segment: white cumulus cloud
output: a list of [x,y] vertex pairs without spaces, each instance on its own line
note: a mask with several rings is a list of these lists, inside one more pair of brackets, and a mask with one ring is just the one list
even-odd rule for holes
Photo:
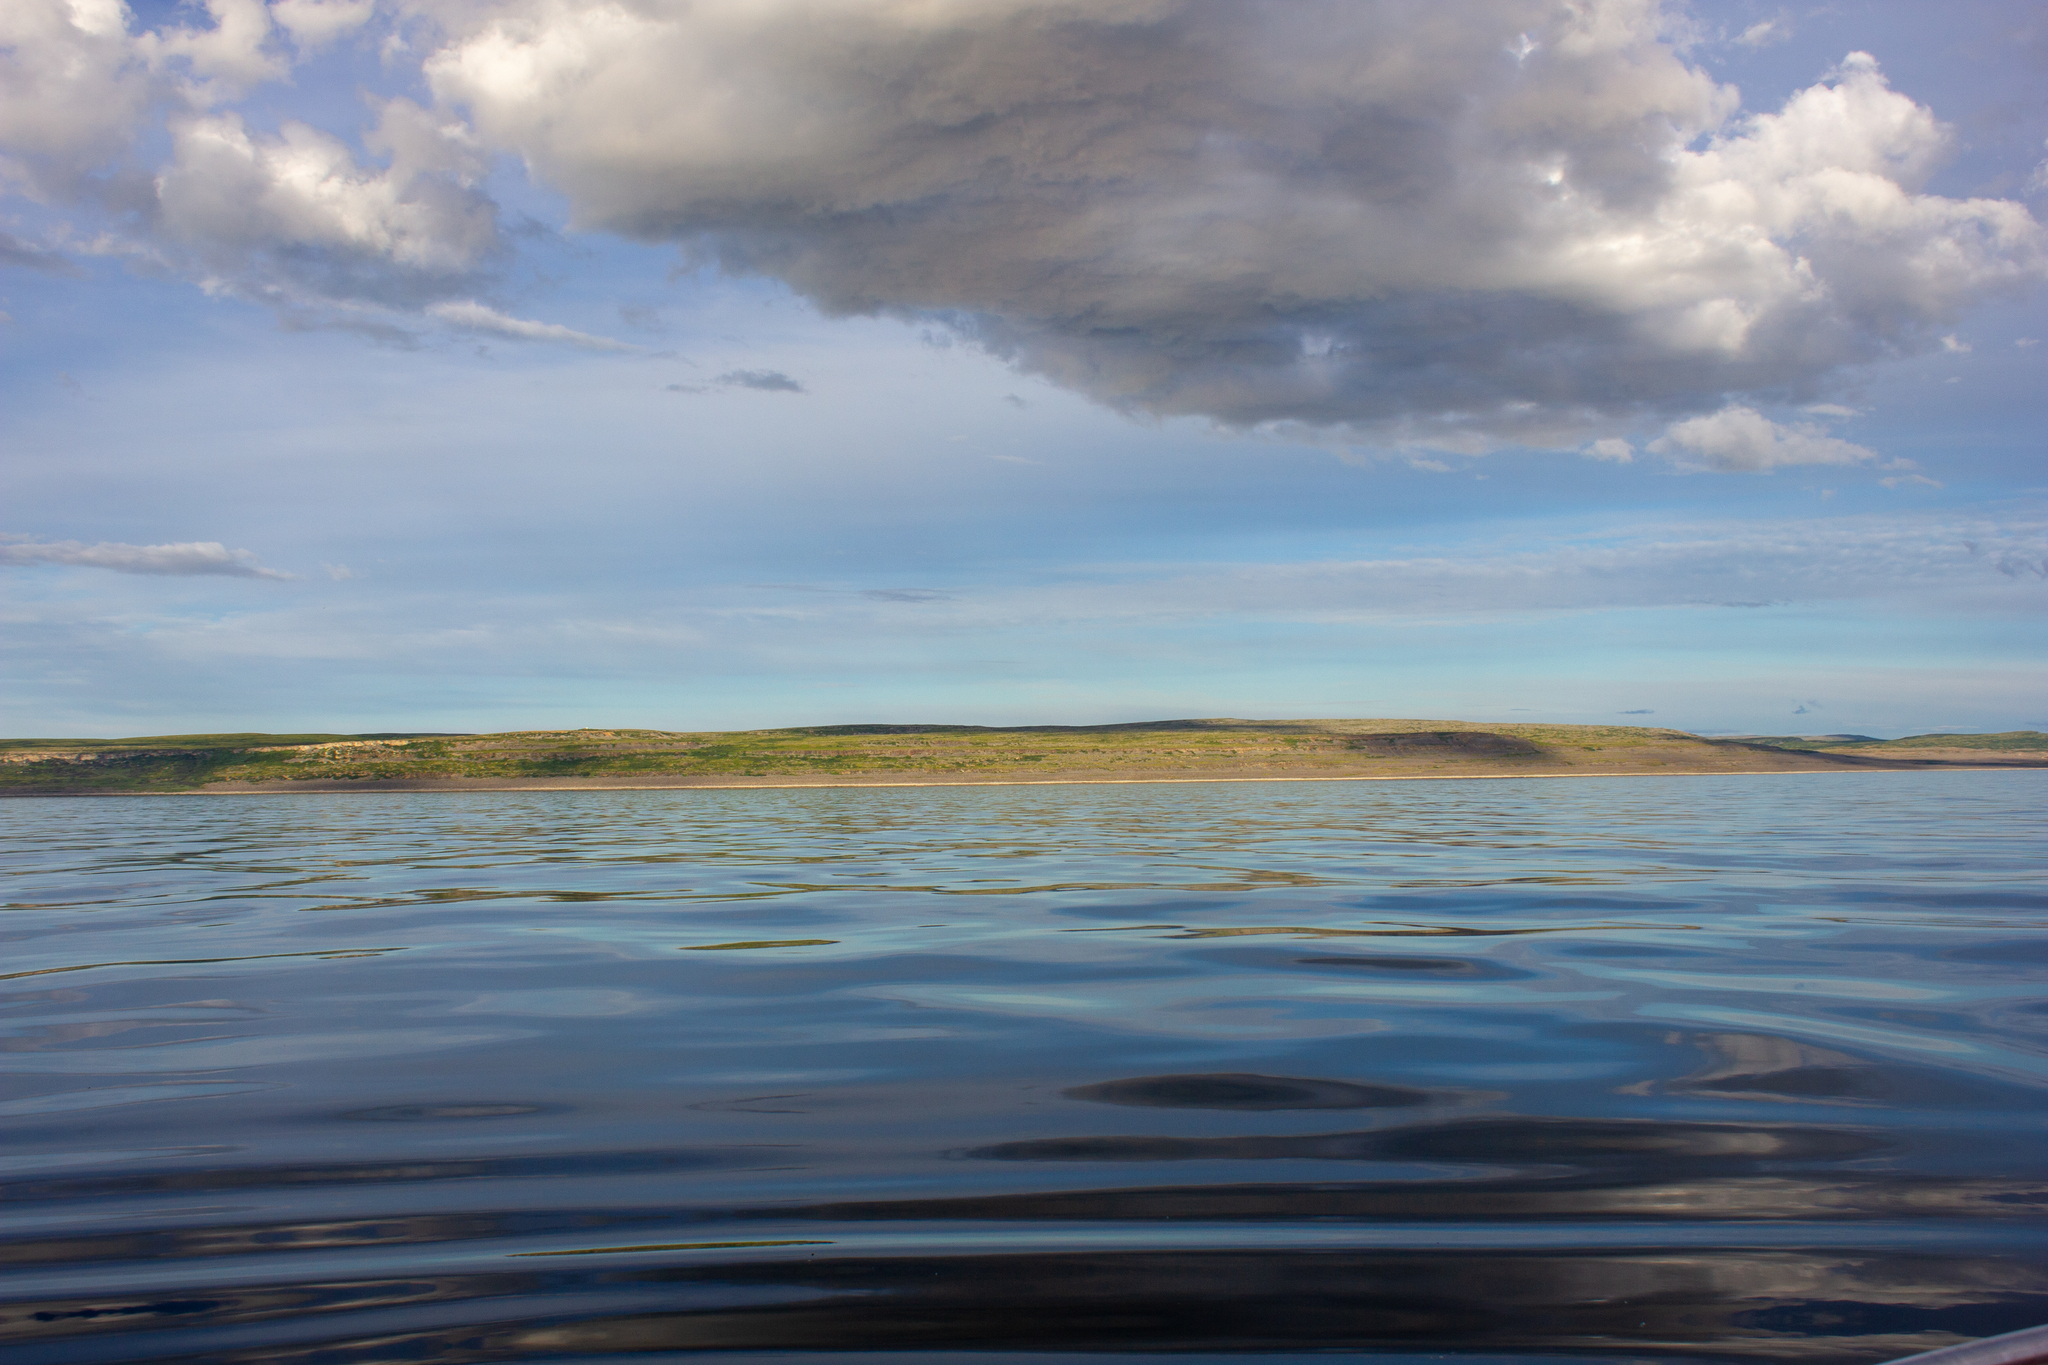
[[1723,472],[1762,472],[1791,465],[1848,465],[1875,459],[1875,451],[1828,435],[1812,424],[1781,425],[1748,406],[1730,405],[1720,411],[1674,423],[1647,448],[1686,465]]
[[366,143],[389,158],[386,167],[363,167],[340,139],[301,122],[286,122],[275,136],[255,135],[235,112],[184,119],[173,127],[173,159],[155,178],[160,240],[230,286],[289,300],[332,298],[400,302],[452,288],[499,248],[495,206],[475,188],[485,169],[483,157],[457,126],[401,98],[386,104]]
[[303,49],[319,47],[363,26],[373,17],[377,0],[271,0],[270,11],[275,22],[290,35],[295,44]]
[[276,42],[271,11],[263,0],[204,0],[201,6],[211,23],[202,27],[182,25],[143,30],[135,38],[136,51],[152,68],[183,75],[186,96],[202,105],[238,95],[255,86],[287,76],[291,62]]
[[1456,435],[1565,442],[1594,414],[1712,410],[1729,394],[1810,390],[1840,366],[1931,345],[1969,302],[2048,275],[2048,238],[2022,204],[1927,195],[1917,188],[1949,148],[1948,130],[1860,54],[1777,110],[1739,117],[1735,94],[1689,63],[1650,0],[1476,0],[1452,11],[1307,0],[1290,6],[1174,0],[881,0],[820,5],[803,0],[507,0],[459,19],[425,69],[437,94],[570,199],[577,226],[679,244],[730,269],[780,277],[830,312],[938,315],[1024,367],[1129,410],[1354,428],[1368,440],[1461,446]]
[[[376,6],[366,0],[207,0],[195,22],[139,28],[122,0],[11,0],[0,8],[0,189],[24,189],[39,200],[109,213],[111,230],[92,249],[184,273],[209,288],[290,305],[330,302],[408,307],[475,287],[474,273],[501,251],[496,206],[479,188],[490,161],[460,119],[427,110],[404,98],[383,101],[360,141],[375,160],[363,164],[343,137],[287,117],[273,133],[258,131],[233,104],[261,85],[290,77],[292,43],[309,49],[369,20]],[[155,142],[166,148],[156,165],[141,156]]]
[[149,76],[127,30],[129,13],[120,0],[10,0],[0,7],[0,188],[19,186],[45,196],[66,197],[79,192],[88,176],[119,156],[129,145],[152,100]]
[[[484,186],[495,158],[515,159],[568,204],[572,228],[679,245],[690,260],[781,280],[831,314],[890,313],[944,326],[1029,370],[1122,410],[1326,432],[1342,443],[1476,453],[1513,440],[1575,449],[1623,424],[1819,398],[1842,368],[1939,347],[1969,306],[2048,278],[2048,234],[2021,202],[1925,193],[1953,139],[1935,113],[1895,90],[1862,52],[1775,110],[1752,111],[1688,56],[1692,29],[1657,0],[1464,0],[1455,7],[1306,0],[215,0],[149,27],[117,0],[15,0],[0,9],[0,176],[45,198],[99,204],[126,254],[285,308],[457,309],[461,325],[509,336],[618,346],[472,304],[511,247]],[[235,103],[336,38],[380,26],[396,78],[423,77],[433,105],[385,100],[358,153],[342,130],[258,118]],[[1755,46],[1783,32],[1773,18],[1738,38]]]

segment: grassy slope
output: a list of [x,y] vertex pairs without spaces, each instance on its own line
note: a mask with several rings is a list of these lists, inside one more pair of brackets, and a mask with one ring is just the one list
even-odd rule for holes
[[1743,742],[1790,750],[1880,755],[1912,750],[1973,750],[2023,752],[2048,752],[2048,733],[2037,731],[2014,731],[1988,734],[1923,734],[1888,741],[1848,738],[1781,736],[1745,736]]
[[[0,741],[0,794],[158,792],[278,782],[378,783],[569,778],[632,781],[959,781],[1073,777],[1425,775],[1507,772],[1721,771],[1832,766],[1859,761],[1756,744],[1707,741],[1675,730],[1611,726],[1497,725],[1420,720],[1243,721],[1198,720],[1091,727],[846,726],[725,733],[594,730],[415,736],[236,735],[170,736],[118,741]],[[1858,745],[1858,757],[1891,746]],[[1948,748],[1970,737],[1938,736]]]
[[0,739],[0,794],[53,790],[99,792],[187,790],[221,780],[221,772],[274,769],[282,776],[294,775],[288,764],[314,746],[365,741],[412,740],[415,734],[342,735],[334,734],[277,735],[247,732],[232,734],[158,736],[117,739]]
[[1871,750],[1954,749],[2048,752],[2048,733],[2037,731],[2014,731],[1977,735],[1931,734],[1906,737],[1873,745],[1845,746],[1855,753]]
[[259,746],[306,745],[354,740],[407,739],[429,737],[461,737],[438,732],[400,732],[354,735],[324,733],[282,735],[257,732],[137,737],[113,739],[39,738],[0,739],[0,756],[47,752],[88,753],[173,749],[184,751],[248,749]]

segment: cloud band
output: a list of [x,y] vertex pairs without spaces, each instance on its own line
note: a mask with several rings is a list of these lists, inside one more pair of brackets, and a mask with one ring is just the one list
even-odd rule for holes
[[174,576],[220,576],[280,580],[291,579],[293,575],[262,567],[250,550],[229,550],[220,542],[193,542],[151,545],[65,541],[0,543],[0,564],[15,566],[56,565],[100,568],[128,574]]

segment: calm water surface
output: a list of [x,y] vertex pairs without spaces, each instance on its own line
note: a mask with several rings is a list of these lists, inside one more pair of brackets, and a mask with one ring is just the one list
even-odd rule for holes
[[2048,889],[2041,874],[2048,771],[1656,779],[44,800],[2,804],[0,1347],[9,1362],[510,1360],[1073,1361],[1164,1351],[1212,1361],[1350,1352],[1414,1357],[1865,1362],[2048,1321]]

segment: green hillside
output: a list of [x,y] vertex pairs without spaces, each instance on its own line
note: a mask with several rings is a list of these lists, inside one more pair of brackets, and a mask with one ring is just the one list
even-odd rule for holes
[[157,749],[187,752],[254,749],[265,746],[298,746],[352,741],[452,737],[444,732],[403,732],[360,734],[271,734],[256,732],[135,737],[110,739],[48,738],[0,739],[0,755],[42,751],[91,752],[127,752]]
[[1796,736],[1740,736],[1742,743],[1801,751],[1833,751],[1870,754],[1919,749],[1955,749],[1997,751],[2048,751],[2048,733],[2028,730],[1982,734],[1922,734],[1888,741],[1860,735]]
[[728,732],[670,732],[636,729],[594,729],[473,735],[242,735],[162,736],[128,741],[0,741],[0,791],[138,792],[183,790],[214,783],[416,781],[459,779],[611,778],[718,779],[828,778],[837,775],[953,780],[1084,771],[1095,774],[1354,768],[1361,760],[1527,762],[1563,746],[1575,753],[1622,755],[1648,744],[1704,746],[1679,732],[1633,727],[1511,725],[1488,727],[1445,721],[1291,721],[1181,720],[1096,726],[981,727],[958,725],[872,724]]
[[1987,734],[1960,735],[1952,734],[1930,734],[1911,736],[1884,742],[1880,747],[1887,749],[1944,748],[2021,751],[2048,751],[2048,734],[2040,731],[2012,731]]
[[1437,720],[1288,720],[1193,719],[1094,726],[845,725],[732,732],[670,732],[642,729],[549,730],[495,734],[225,734],[102,740],[0,740],[0,795],[149,793],[301,782],[353,788],[563,779],[679,785],[835,781],[1141,780],[1216,777],[1416,776],[1759,771],[1909,762],[1917,750],[1988,740],[2001,749],[2042,749],[2045,737],[2033,732],[1996,736],[1925,736],[1886,744],[1859,737],[1710,740],[1675,730],[1641,727],[1469,723]]

